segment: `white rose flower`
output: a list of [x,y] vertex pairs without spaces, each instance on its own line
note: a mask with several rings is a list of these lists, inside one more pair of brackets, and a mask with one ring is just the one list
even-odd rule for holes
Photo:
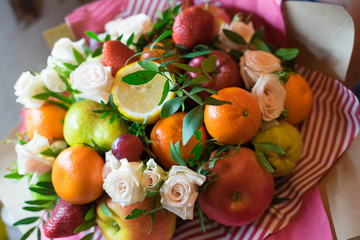
[[38,176],[50,170],[55,159],[54,157],[46,156],[39,154],[43,151],[51,147],[50,146],[48,139],[42,136],[35,132],[33,139],[29,142],[23,145],[17,144],[15,148],[17,154],[18,168],[18,173],[21,174],[34,173],[34,175]]
[[112,201],[119,203],[123,207],[132,203],[144,201],[146,193],[144,187],[141,183],[141,180],[143,168],[143,163],[133,162],[128,163],[127,159],[120,159],[120,167],[116,170],[109,173],[104,182],[103,188],[112,199]]
[[249,91],[259,79],[260,75],[272,73],[282,70],[281,64],[281,60],[272,54],[268,52],[257,50],[247,50],[244,54],[240,59],[240,73],[242,77],[246,87]]
[[113,82],[113,78],[111,74],[111,67],[106,67],[96,61],[87,61],[84,62],[70,74],[71,83],[73,87],[83,92],[77,96],[84,98],[92,100],[101,103],[101,100],[107,104]]
[[105,153],[105,159],[106,161],[104,166],[102,170],[102,175],[104,181],[108,175],[113,171],[118,169],[119,168],[121,164],[119,160],[114,156],[111,150]]
[[124,19],[119,18],[109,22],[105,24],[105,29],[106,33],[110,34],[112,38],[110,39],[115,39],[120,36],[123,35],[123,36],[121,40],[125,45],[132,33],[134,33],[134,37],[133,42],[137,42],[141,35],[147,33],[152,30],[153,23],[152,22],[150,18],[150,17],[143,13],[139,13],[141,14],[133,15]]
[[195,172],[188,168],[184,166],[173,166],[170,171],[168,179],[164,183],[160,189],[161,201],[164,208],[172,212],[183,219],[193,219],[194,204],[198,195],[198,187],[202,185],[207,178],[203,175]]
[[[86,55],[81,45],[85,45],[85,39],[80,39],[80,40],[76,42],[72,42],[69,38],[62,38],[55,42],[55,43],[53,48],[51,52],[51,56],[55,59],[50,59],[50,63],[55,63],[60,66],[62,67],[63,66],[58,64],[60,63],[64,63],[64,62],[72,64],[77,64],[77,62],[74,56],[73,52],[73,48],[79,52],[85,59]],[[49,58],[48,60],[48,66],[54,67],[53,64],[49,65]]]
[[142,182],[144,185],[147,191],[151,192],[155,192],[159,190],[159,183],[163,180],[165,175],[165,171],[153,160],[155,159],[149,159],[146,164],[146,168],[143,173],[142,178]]
[[61,79],[56,71],[51,67],[47,67],[41,71],[40,76],[44,83],[47,88],[52,91],[60,93],[65,91],[66,89],[66,85]]
[[261,75],[260,77],[252,89],[251,93],[255,96],[259,104],[262,115],[262,119],[265,121],[270,121],[276,119],[280,115],[284,108],[284,104],[286,95],[286,91],[283,85],[276,74],[267,74],[265,75]]
[[46,102],[43,100],[36,99],[31,97],[33,96],[42,93],[44,93],[46,90],[45,86],[43,82],[39,76],[35,76],[33,75],[28,71],[23,73],[22,74],[17,81],[14,86],[15,91],[15,95],[17,96],[16,102],[18,102],[22,104],[27,108],[39,108]]
[[245,50],[247,46],[243,46],[235,43],[228,39],[223,32],[223,28],[234,32],[238,34],[243,37],[244,40],[248,43],[249,43],[252,37],[255,32],[252,22],[246,23],[239,21],[234,21],[229,24],[228,24],[224,22],[220,27],[219,32],[219,36],[220,46],[226,50],[227,51],[232,50],[230,49]]

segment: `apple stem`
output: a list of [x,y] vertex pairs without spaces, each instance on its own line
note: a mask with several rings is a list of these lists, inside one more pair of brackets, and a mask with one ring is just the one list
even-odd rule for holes
[[233,202],[239,202],[242,198],[242,197],[241,193],[237,192],[233,192],[231,197]]

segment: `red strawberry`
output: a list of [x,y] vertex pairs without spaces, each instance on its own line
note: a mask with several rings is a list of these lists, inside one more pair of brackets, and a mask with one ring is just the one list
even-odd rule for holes
[[[116,40],[112,40],[114,41],[108,41],[104,43],[102,51],[103,63],[106,66],[110,66],[112,69],[112,75],[115,76],[118,71],[123,67],[124,67],[126,62],[129,58],[135,54],[135,52],[121,42]],[[139,60],[139,56],[137,56],[128,61],[128,64]]]
[[55,206],[51,214],[51,216],[47,221],[44,227],[44,233],[46,237],[51,238],[67,237],[75,234],[74,231],[77,227],[85,222],[85,214],[89,207],[88,205],[73,205],[67,202],[62,199],[61,198]]
[[207,45],[211,42],[214,30],[214,17],[210,12],[206,11],[201,8],[196,6],[193,6],[182,11],[175,19],[173,27],[173,35],[172,33],[173,40],[176,44],[180,44],[190,49],[194,47],[199,44],[203,44]]

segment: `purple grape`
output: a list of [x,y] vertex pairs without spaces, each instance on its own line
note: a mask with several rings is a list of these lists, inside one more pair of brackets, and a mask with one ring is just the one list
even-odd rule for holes
[[126,158],[129,162],[133,161],[137,161],[142,153],[143,149],[143,145],[141,140],[136,136],[132,134],[124,134],[115,139],[112,144],[111,149],[114,156],[118,159]]

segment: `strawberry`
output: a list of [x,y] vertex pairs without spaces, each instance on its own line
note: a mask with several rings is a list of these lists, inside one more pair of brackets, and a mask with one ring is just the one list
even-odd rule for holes
[[47,221],[44,227],[44,233],[46,237],[51,238],[67,237],[75,234],[74,231],[77,227],[85,222],[85,214],[89,207],[88,205],[73,205],[69,203],[62,199],[60,199],[54,208],[49,219]]
[[[110,66],[112,69],[112,75],[115,76],[118,71],[123,67],[124,67],[126,62],[129,58],[135,54],[135,52],[121,42],[117,40],[111,40],[113,41],[108,41],[104,43],[102,51],[103,63],[106,66]],[[128,61],[128,64],[139,60],[139,56],[137,56]]]
[[206,11],[201,8],[196,6],[193,6],[182,11],[175,19],[173,27],[173,35],[172,33],[173,40],[176,44],[180,44],[184,46],[189,49],[193,48],[199,44],[203,44],[207,45],[211,42],[214,30],[214,17],[210,12]]

